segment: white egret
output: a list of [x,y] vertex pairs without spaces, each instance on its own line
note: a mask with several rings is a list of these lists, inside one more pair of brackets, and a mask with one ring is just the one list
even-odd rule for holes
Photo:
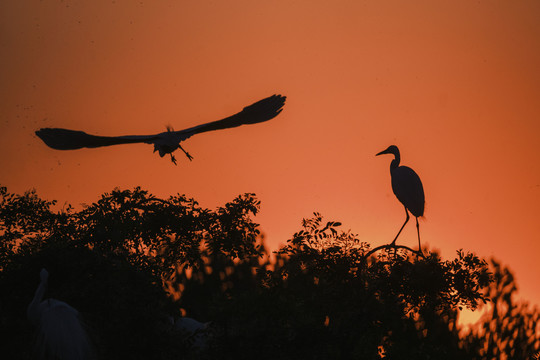
[[54,299],[49,299],[43,300],[48,284],[48,273],[46,269],[42,269],[40,275],[41,281],[36,291],[33,299],[27,309],[27,317],[36,327],[38,331],[37,341],[35,350],[37,359],[80,360],[94,359],[94,353],[87,333],[79,317],[78,311],[64,302]]
[[376,154],[376,156],[384,154],[393,154],[395,158],[391,161],[390,168],[392,190],[400,202],[404,205],[406,214],[406,220],[390,245],[394,245],[402,230],[409,220],[409,211],[415,216],[419,246],[419,251],[422,255],[420,240],[419,226],[418,217],[424,216],[425,196],[421,180],[415,171],[406,166],[400,166],[400,153],[397,146],[391,145],[386,149]]
[[182,332],[188,335],[188,339],[191,343],[193,347],[200,349],[205,349],[210,336],[209,331],[210,322],[202,323],[194,319],[187,317],[180,317],[175,322],[172,318],[173,326],[174,330]]
[[153,135],[100,136],[88,134],[82,131],[78,131],[58,128],[43,128],[36,131],[36,135],[44,141],[49,147],[59,150],[71,150],[83,148],[93,148],[112,145],[136,143],[145,143],[154,145],[154,152],[158,151],[161,157],[169,153],[172,161],[176,165],[176,160],[172,153],[180,148],[191,161],[193,157],[181,147],[180,142],[183,141],[196,134],[216,130],[225,129],[247,124],[253,124],[267,121],[275,117],[282,111],[286,98],[285,96],[277,95],[273,95],[244,108],[241,112],[220,120],[207,123],[178,131],[174,131],[168,127],[166,132]]

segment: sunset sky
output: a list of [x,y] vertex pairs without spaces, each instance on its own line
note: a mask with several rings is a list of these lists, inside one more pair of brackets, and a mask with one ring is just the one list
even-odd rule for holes
[[[286,241],[315,210],[336,221],[374,246],[391,242],[404,220],[404,210],[391,191],[389,167],[392,155],[374,156],[392,143],[400,147],[403,164],[412,167],[422,178],[426,196],[426,217],[419,222],[423,244],[450,259],[458,248],[501,260],[515,272],[521,297],[540,305],[540,150],[540,1],[320,1],[314,0],[280,1],[229,0],[225,1],[131,1],[20,0],[0,2],[0,184],[19,194],[34,187],[42,198],[75,205],[94,203],[103,192],[139,186],[162,198],[179,193],[195,198],[202,206],[214,209],[244,192],[255,192],[263,203],[257,218],[272,250]],[[288,96],[284,110],[278,117],[266,123],[197,135],[181,144],[195,157],[192,162],[177,152],[178,166],[152,152],[152,146],[141,144],[69,151],[50,150],[33,132],[42,127],[62,127],[102,135],[131,135],[159,133],[169,124],[178,130],[231,115],[249,104],[276,93]],[[416,230],[412,220],[398,240],[398,244],[417,247]]]

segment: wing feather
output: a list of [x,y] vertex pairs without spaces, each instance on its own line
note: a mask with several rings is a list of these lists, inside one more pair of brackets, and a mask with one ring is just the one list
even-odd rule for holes
[[58,128],[44,128],[36,131],[36,135],[44,141],[51,148],[59,150],[71,150],[83,148],[93,148],[112,145],[133,143],[150,142],[157,137],[156,135],[142,136],[117,136],[113,137],[105,136],[99,136],[88,134],[82,131],[78,131]]
[[398,199],[414,216],[418,217],[423,216],[425,204],[425,197],[422,183],[416,172],[407,166],[400,166],[392,170],[392,188],[394,193]]
[[245,107],[242,111],[238,113],[223,119],[203,124],[175,132],[180,135],[185,139],[195,134],[216,130],[226,129],[236,127],[247,124],[253,124],[267,121],[277,116],[283,109],[282,109],[285,103],[286,97],[281,95],[272,95],[253,104]]

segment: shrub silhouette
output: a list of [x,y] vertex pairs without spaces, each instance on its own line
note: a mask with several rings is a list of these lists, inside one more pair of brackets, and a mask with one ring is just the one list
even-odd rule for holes
[[517,289],[514,277],[510,270],[492,258],[490,264],[494,280],[486,291],[487,295],[491,300],[478,323],[467,336],[464,336],[463,341],[469,352],[475,354],[474,359],[533,359],[538,356],[540,348],[540,313],[537,307],[530,307],[527,302],[515,300]]
[[[0,307],[1,337],[4,341],[1,358],[29,359],[33,330],[25,318],[25,311],[38,282],[39,269],[46,266],[51,274],[49,296],[67,302],[81,312],[91,331],[100,358],[163,359],[227,359],[231,358],[290,359],[296,358],[317,359],[472,359],[489,358],[481,340],[494,336],[501,328],[487,327],[481,332],[462,335],[456,323],[458,309],[464,307],[472,309],[494,297],[487,289],[491,278],[487,263],[473,254],[458,251],[455,259],[443,260],[435,252],[421,259],[402,247],[395,252],[385,248],[373,249],[350,232],[341,230],[340,222],[326,221],[316,212],[312,218],[303,220],[302,229],[293,235],[286,245],[272,255],[265,248],[258,227],[252,218],[260,209],[254,194],[244,194],[215,210],[201,208],[196,201],[179,194],[162,200],[139,188],[128,190],[116,189],[79,211],[68,205],[54,212],[55,202],[42,200],[32,191],[18,196],[0,188]],[[208,348],[201,351],[190,350],[189,341],[172,330],[167,318],[181,313],[202,321],[212,321],[212,333]],[[514,309],[511,315],[537,319],[538,314]],[[537,343],[525,346],[526,351],[538,351]],[[520,334],[514,341],[526,341]]]

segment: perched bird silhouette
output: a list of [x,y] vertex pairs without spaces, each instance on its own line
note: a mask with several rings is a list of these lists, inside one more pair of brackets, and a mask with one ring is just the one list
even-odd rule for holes
[[40,273],[41,281],[36,291],[33,299],[27,309],[27,317],[38,330],[37,342],[35,349],[35,357],[39,359],[78,360],[94,359],[94,351],[84,326],[79,317],[78,311],[64,302],[54,299],[49,299],[43,300],[47,288],[49,275],[46,269],[42,269]]
[[390,245],[395,245],[396,240],[409,220],[409,211],[416,217],[416,224],[418,236],[419,248],[419,252],[422,253],[420,241],[420,237],[418,217],[424,216],[425,196],[421,180],[415,171],[406,166],[400,166],[400,153],[397,146],[391,145],[386,149],[376,154],[376,156],[384,154],[393,154],[395,158],[391,161],[390,168],[392,190],[400,202],[404,205],[406,214],[406,220]]
[[153,135],[100,136],[93,135],[80,131],[57,128],[43,128],[35,132],[49,147],[59,150],[71,150],[83,148],[93,148],[112,145],[138,143],[154,144],[154,152],[158,151],[161,157],[170,153],[172,163],[176,164],[176,159],[172,153],[180,148],[191,161],[193,157],[179,144],[183,141],[196,134],[216,130],[225,129],[247,124],[253,124],[267,121],[277,116],[282,110],[287,97],[279,95],[273,95],[246,107],[240,112],[226,118],[177,131],[167,126],[167,131]]

